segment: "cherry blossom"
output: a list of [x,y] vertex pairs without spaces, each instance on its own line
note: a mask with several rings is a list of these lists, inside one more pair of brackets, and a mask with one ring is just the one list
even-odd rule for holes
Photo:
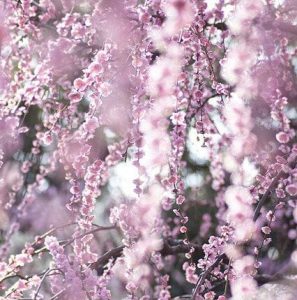
[[287,282],[287,277],[278,272],[296,263],[297,210],[296,73],[297,4],[293,1],[203,0],[104,0],[100,1],[48,0],[4,0],[0,5],[0,198],[0,299],[101,299],[159,300],[180,299],[252,299],[276,281]]

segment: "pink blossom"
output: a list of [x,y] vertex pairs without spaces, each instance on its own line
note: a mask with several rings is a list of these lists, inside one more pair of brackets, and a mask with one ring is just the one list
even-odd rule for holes
[[92,117],[87,120],[85,125],[88,132],[92,133],[98,128],[99,124],[99,122],[97,118],[96,117]]
[[76,103],[81,101],[82,97],[82,95],[78,92],[71,92],[68,96],[71,102]]
[[296,70],[296,3],[292,0],[276,1],[222,0],[218,1],[168,0],[126,1],[23,0],[0,2],[0,97],[0,234],[0,272],[1,294],[4,298],[65,299],[122,299],[139,300],[184,298],[181,292],[195,299],[251,299],[256,297],[264,275],[273,273],[287,256],[296,261],[295,245],[297,216],[296,194],[297,158],[295,105],[297,97]]
[[266,235],[269,235],[271,232],[271,228],[267,226],[265,226],[261,228],[262,232]]
[[86,81],[80,78],[76,78],[78,79],[75,79],[73,84],[75,89],[76,89],[83,92],[87,86],[87,85]]
[[187,227],[186,226],[182,226],[180,229],[181,234],[182,233],[186,233],[187,231]]
[[215,299],[216,294],[215,293],[211,291],[212,292],[208,292],[204,295],[204,299],[207,300],[211,300]]
[[288,143],[290,139],[289,135],[287,133],[283,132],[280,132],[276,134],[276,138],[278,142],[283,143]]
[[294,184],[290,184],[286,186],[286,192],[291,196],[296,196],[297,194],[297,186],[294,182]]
[[166,23],[165,26],[165,31],[169,34],[173,34],[184,27],[190,25],[194,17],[194,9],[191,3],[184,0],[171,0],[166,3],[165,10],[168,18]]
[[248,276],[235,280],[236,281],[232,282],[231,288],[233,296],[234,294],[235,299],[242,299],[245,297],[252,297],[252,296],[256,291],[257,286],[255,281],[250,277],[246,277]]
[[46,132],[43,137],[43,141],[45,145],[49,145],[53,142],[53,138],[51,132]]
[[176,125],[184,125],[185,117],[186,116],[185,112],[181,111],[179,112],[171,114],[173,115],[169,118],[171,119],[173,124]]
[[91,74],[93,76],[97,75],[102,74],[104,70],[103,66],[100,63],[94,62],[90,64],[87,70],[87,72]]
[[183,204],[185,200],[185,197],[181,195],[179,195],[176,200],[176,203],[179,205]]
[[187,281],[193,284],[196,284],[198,280],[198,276],[196,273],[195,275],[196,271],[196,270],[195,266],[191,266],[193,265],[186,267],[186,277]]

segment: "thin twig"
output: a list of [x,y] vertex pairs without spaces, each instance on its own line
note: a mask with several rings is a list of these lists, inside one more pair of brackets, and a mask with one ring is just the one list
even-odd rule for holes
[[99,231],[110,230],[110,229],[114,229],[117,227],[113,225],[114,226],[107,226],[107,227],[96,225],[97,228],[84,233],[74,238],[73,238],[64,244],[63,243],[63,247],[70,245],[70,244],[76,240],[81,238],[87,235],[95,233]]
[[254,221],[256,221],[258,218],[260,214],[260,211],[262,207],[265,203],[271,191],[277,184],[279,180],[285,173],[282,171],[280,171],[272,181],[270,185],[265,192],[258,203],[254,213],[253,220]]
[[62,294],[65,290],[65,288],[63,289],[50,298],[50,300],[54,300],[55,299]]
[[175,254],[186,253],[188,252],[193,248],[201,254],[203,253],[200,245],[191,243],[187,244],[184,244],[183,240],[175,245],[173,245],[166,241],[164,241],[164,244],[162,249],[160,252],[162,256],[173,255]]
[[52,270],[53,269],[47,269],[42,278],[41,279],[41,280],[36,291],[33,299],[36,300],[39,292],[41,288],[42,284],[46,277]]
[[220,255],[219,255],[213,264],[207,269],[202,273],[198,281],[194,290],[192,299],[195,300],[200,288],[206,279],[216,267],[220,264],[221,260],[223,260],[226,256],[224,253]]
[[[262,207],[265,203],[272,189],[275,188],[278,183],[280,178],[286,174],[284,171],[280,171],[274,178],[269,186],[261,198],[257,205],[254,214],[253,219],[254,223],[258,218],[260,214],[260,211]],[[296,163],[296,158],[289,162],[289,167],[294,167]]]

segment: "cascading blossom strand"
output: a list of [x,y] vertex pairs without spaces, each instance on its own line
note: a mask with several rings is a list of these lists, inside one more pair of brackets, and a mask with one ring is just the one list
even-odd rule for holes
[[296,62],[297,48],[297,3],[292,0],[99,0],[3,0],[0,6],[0,300],[76,299],[99,300],[125,299],[136,300],[176,300],[180,299],[213,300],[296,299],[297,249],[296,245],[297,229],[297,80]]

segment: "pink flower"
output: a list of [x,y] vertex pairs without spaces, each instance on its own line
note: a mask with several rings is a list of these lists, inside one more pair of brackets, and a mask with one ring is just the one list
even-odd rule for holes
[[181,226],[180,231],[182,233],[186,233],[187,231],[187,227],[185,226]]
[[183,29],[183,27],[190,25],[194,18],[194,9],[192,3],[186,0],[170,0],[166,3],[165,10],[167,17],[164,30],[167,34],[172,35],[176,34],[179,30]]
[[94,76],[95,75],[99,75],[103,73],[104,69],[103,65],[96,62],[94,62],[90,64],[87,70],[87,72]]
[[268,211],[266,215],[266,220],[267,218],[268,222],[274,222],[276,219],[276,217],[275,217],[273,212],[271,210],[269,211]]
[[78,92],[71,92],[68,96],[71,102],[75,103],[80,102],[82,98],[82,94]]
[[235,260],[234,265],[234,269],[236,273],[238,276],[247,275],[252,275],[254,271],[254,265],[255,261],[254,257],[250,255],[247,255]]
[[18,266],[24,266],[24,265],[29,263],[33,261],[33,260],[32,256],[28,254],[23,253],[21,254],[17,254],[15,257],[15,261]]
[[17,287],[15,288],[21,291],[27,289],[28,282],[25,280],[22,279],[17,282]]
[[297,194],[297,185],[295,182],[294,184],[290,184],[286,186],[286,192],[291,196],[296,196]]
[[267,226],[265,226],[261,228],[262,232],[266,235],[269,235],[271,232],[271,228]]
[[232,282],[231,286],[232,294],[237,297],[234,299],[243,299],[249,296],[251,297],[256,291],[257,285],[255,281],[252,277],[246,276],[243,277],[238,279],[237,279],[233,282]]
[[96,117],[92,117],[88,119],[87,120],[85,124],[85,126],[88,132],[93,133],[94,133],[94,131],[98,128],[99,124],[99,122],[97,118]]
[[196,273],[196,267],[193,265],[189,265],[191,266],[186,267],[186,279],[189,283],[196,284],[198,280],[198,275],[194,273]]
[[45,133],[42,140],[45,145],[47,146],[51,144],[53,142],[53,138],[51,132],[50,133],[49,131]]
[[216,295],[213,291],[209,291],[211,292],[207,292],[204,296],[204,299],[207,300],[214,300]]
[[252,203],[252,197],[248,189],[240,186],[230,186],[227,190],[225,194],[225,201],[228,205],[230,212],[238,212],[242,214],[247,217],[251,216],[253,211],[252,210],[250,206]]
[[182,205],[184,203],[185,199],[186,198],[182,195],[178,195],[177,199],[176,197],[176,202],[178,205]]
[[[178,47],[172,47],[177,49],[171,50],[173,51],[172,58],[166,57],[160,59],[150,68],[149,72],[149,76],[148,89],[152,96],[156,96],[160,97],[167,96],[172,94],[173,88],[177,81],[180,69],[180,63],[181,49]],[[172,103],[174,99],[170,99]]]
[[280,132],[276,134],[276,138],[279,143],[288,143],[290,139],[289,134],[284,132]]
[[78,79],[75,79],[73,84],[75,89],[77,89],[79,91],[84,91],[87,86],[87,85],[86,81],[80,78],[76,78]]
[[185,119],[186,113],[183,111],[178,111],[180,112],[173,113],[171,117],[170,118],[172,122],[172,124],[177,125],[184,125],[185,123]]
[[272,240],[271,238],[267,238],[263,241],[263,245],[266,246],[270,244]]
[[275,208],[277,209],[281,209],[285,207],[285,203],[283,202],[281,202],[277,204]]

